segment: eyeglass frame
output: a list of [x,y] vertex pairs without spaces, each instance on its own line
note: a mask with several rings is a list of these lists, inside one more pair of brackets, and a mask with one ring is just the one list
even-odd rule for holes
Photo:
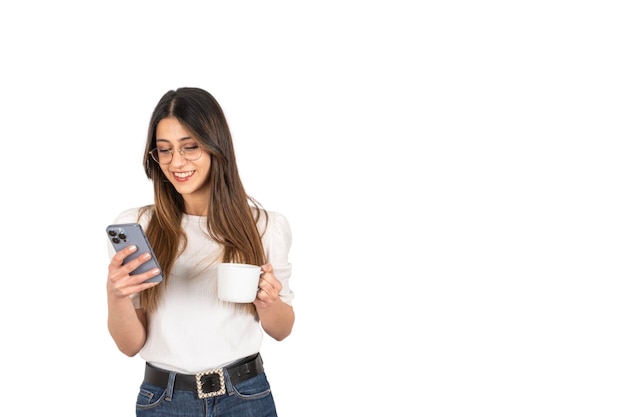
[[[203,153],[203,148],[197,144],[199,150],[198,157],[194,159],[188,159],[185,155],[184,146],[180,148],[176,149],[166,149],[168,150],[163,149],[161,150],[157,147],[153,148],[148,152],[153,160],[158,164],[163,165],[169,165],[173,161],[174,151],[178,152],[181,156],[181,157],[187,161],[194,161],[199,160]],[[171,157],[170,161],[166,163],[160,162],[154,154],[155,151],[167,151],[167,154]]]

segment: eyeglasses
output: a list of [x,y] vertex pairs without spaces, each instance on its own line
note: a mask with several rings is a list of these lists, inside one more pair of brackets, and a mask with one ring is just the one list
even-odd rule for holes
[[188,161],[193,161],[199,159],[202,154],[202,149],[199,145],[195,144],[193,145],[188,145],[176,150],[172,149],[160,148],[154,148],[149,152],[152,158],[158,163],[164,165],[170,164],[172,162],[174,151],[178,151],[184,159]]

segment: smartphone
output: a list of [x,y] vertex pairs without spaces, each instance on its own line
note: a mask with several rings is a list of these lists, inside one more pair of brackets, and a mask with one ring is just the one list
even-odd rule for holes
[[[127,223],[125,224],[114,224],[107,226],[106,230],[109,240],[116,252],[132,244],[137,245],[137,250],[133,253],[125,258],[123,264],[125,264],[135,259],[140,255],[147,252],[151,254],[151,258],[130,273],[133,275],[146,272],[155,268],[161,269],[155,256],[152,248],[140,224],[136,223]],[[163,280],[162,275],[161,273],[149,279],[144,282],[159,282]]]

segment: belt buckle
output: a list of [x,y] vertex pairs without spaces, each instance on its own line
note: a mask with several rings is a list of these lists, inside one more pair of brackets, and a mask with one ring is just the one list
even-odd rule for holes
[[[226,392],[223,368],[213,369],[196,373],[196,384],[198,397],[201,399],[213,397],[225,394]],[[203,388],[203,377],[209,375],[213,375],[213,374],[217,375],[219,379],[220,389],[216,391],[205,392]]]

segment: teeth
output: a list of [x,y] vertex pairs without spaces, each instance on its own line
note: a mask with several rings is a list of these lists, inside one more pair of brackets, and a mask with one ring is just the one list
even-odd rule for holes
[[182,173],[177,172],[173,174],[175,176],[180,178],[184,178],[188,177],[192,175],[194,171],[189,171],[187,172],[180,172]]

